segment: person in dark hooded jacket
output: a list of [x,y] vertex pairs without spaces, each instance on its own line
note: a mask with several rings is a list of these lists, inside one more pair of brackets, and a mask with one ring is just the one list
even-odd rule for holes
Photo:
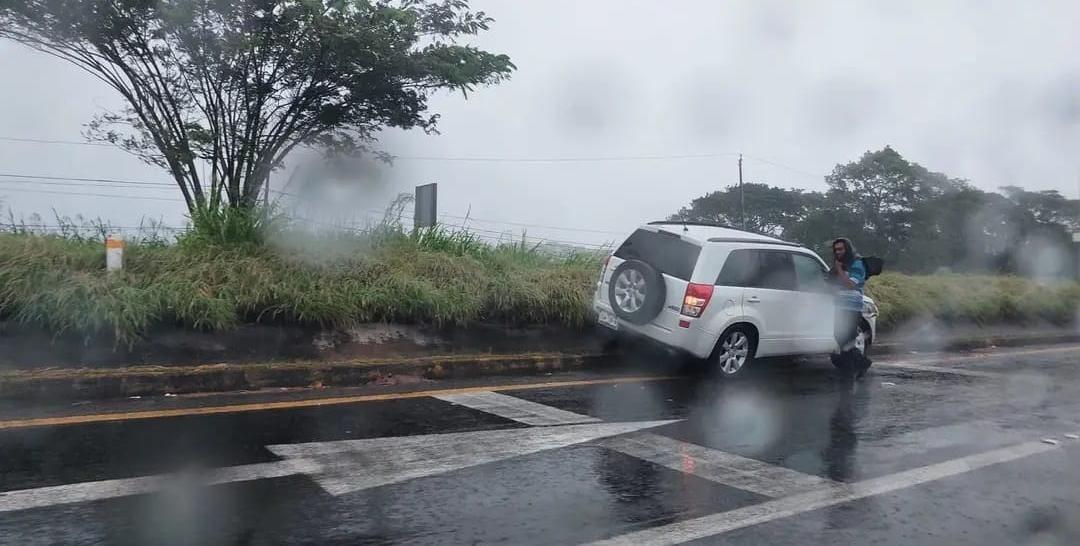
[[839,358],[845,363],[844,368],[854,373],[859,377],[863,376],[871,365],[870,359],[854,348],[858,333],[858,323],[862,319],[863,299],[863,291],[867,277],[867,271],[864,263],[860,258],[850,240],[846,238],[838,238],[833,243],[834,265],[830,273],[838,290],[836,297],[836,313],[835,336],[840,352]]

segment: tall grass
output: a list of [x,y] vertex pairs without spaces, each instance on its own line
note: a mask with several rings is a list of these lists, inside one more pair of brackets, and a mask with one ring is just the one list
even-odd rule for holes
[[980,325],[1007,323],[1018,324],[1043,322],[1061,325],[1077,320],[1080,309],[1080,283],[1066,281],[1043,283],[1011,276],[989,276],[950,274],[917,276],[887,273],[872,279],[868,285],[868,293],[878,304],[881,310],[880,327],[888,329],[912,320],[931,318],[948,323],[966,323]]
[[9,209],[6,214],[0,217],[0,233],[23,235],[49,235],[74,242],[91,242],[102,243],[110,235],[123,235],[131,241],[146,245],[164,245],[176,242],[178,235],[184,233],[187,229],[168,227],[160,220],[145,217],[141,219],[138,226],[117,226],[100,218],[86,218],[80,215],[73,217],[61,215],[54,210],[52,220],[47,220],[37,214],[33,214],[29,218],[21,217],[16,218],[14,212]]
[[170,325],[206,330],[223,330],[245,322],[284,323],[318,326],[342,326],[365,322],[386,321],[462,326],[477,321],[494,321],[517,325],[557,323],[580,327],[588,321],[587,295],[600,257],[582,255],[556,256],[512,245],[490,245],[466,233],[434,229],[409,233],[393,228],[352,235],[304,236],[301,244],[282,247],[264,239],[266,231],[236,233],[243,222],[222,217],[196,219],[195,228],[174,245],[130,243],[125,253],[125,271],[109,276],[104,271],[104,249],[100,242],[29,233],[0,234],[0,319],[37,326],[53,332],[112,336],[121,343],[132,343],[154,326]]
[[227,206],[216,206],[200,205],[190,215],[191,228],[187,230],[177,239],[180,246],[195,247],[211,245],[261,245],[267,236],[273,233],[273,229],[284,220],[272,210],[259,208],[243,208]]
[[[301,234],[269,215],[248,216],[226,212],[193,218],[193,228],[172,245],[162,238],[136,239],[127,246],[124,272],[108,276],[104,271],[104,249],[99,236],[80,232],[45,233],[11,228],[0,234],[0,319],[35,326],[54,332],[88,336],[109,335],[121,343],[132,343],[156,326],[169,325],[211,331],[227,329],[242,323],[281,323],[330,327],[382,321],[450,325],[492,321],[515,325],[556,324],[578,327],[590,322],[589,303],[601,256],[590,252],[551,253],[523,241],[494,245],[464,231],[436,228],[406,232],[398,225],[383,224],[362,233]],[[881,308],[880,326],[886,330],[908,321],[931,317],[942,321],[984,324],[1043,321],[1061,324],[1076,320],[1080,303],[1080,283],[1069,282],[1047,285],[1019,278],[956,275],[912,276],[887,273],[870,281],[869,291]]]

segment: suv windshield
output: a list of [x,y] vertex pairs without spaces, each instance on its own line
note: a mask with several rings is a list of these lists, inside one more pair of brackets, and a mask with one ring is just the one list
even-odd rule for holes
[[702,247],[689,242],[674,234],[662,231],[658,232],[640,229],[632,234],[614,253],[615,257],[626,260],[639,260],[647,263],[662,273],[684,280],[689,282]]

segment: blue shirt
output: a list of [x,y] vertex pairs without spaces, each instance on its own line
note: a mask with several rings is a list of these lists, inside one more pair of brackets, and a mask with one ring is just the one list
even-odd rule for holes
[[863,292],[867,278],[865,265],[861,259],[857,257],[848,268],[846,272],[849,279],[854,282],[855,286],[850,288],[846,288],[839,291],[837,295],[837,305],[845,310],[858,311],[862,311],[863,305]]

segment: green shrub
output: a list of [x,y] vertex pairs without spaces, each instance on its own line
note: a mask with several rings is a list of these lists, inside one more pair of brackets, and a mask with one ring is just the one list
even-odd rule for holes
[[190,248],[197,248],[209,246],[261,245],[267,236],[284,220],[275,215],[274,211],[260,207],[252,208],[207,205],[198,207],[190,214],[190,227],[178,237],[178,245]]
[[880,309],[879,328],[888,329],[911,320],[928,317],[951,323],[970,323],[980,325],[1000,323],[1030,323],[1042,321],[1060,325],[1075,321],[1080,307],[1080,283],[1063,281],[1043,283],[1016,277],[949,274],[945,275],[916,276],[887,273],[872,279],[868,285],[868,294],[875,299]]

